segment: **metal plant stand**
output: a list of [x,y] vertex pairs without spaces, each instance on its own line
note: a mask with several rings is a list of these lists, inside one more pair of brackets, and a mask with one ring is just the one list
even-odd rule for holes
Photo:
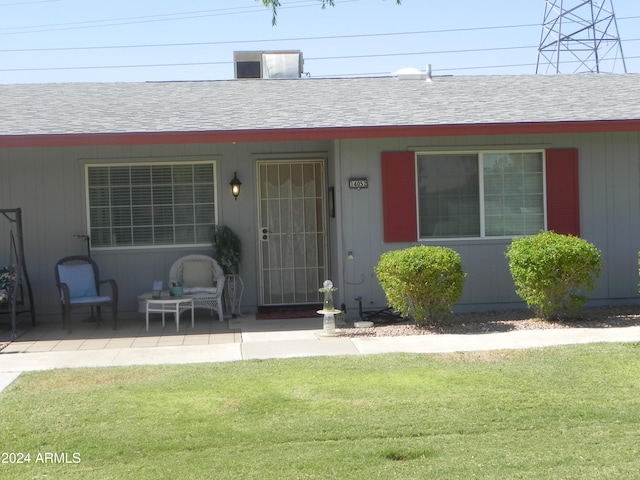
[[241,302],[244,289],[244,283],[241,277],[237,274],[227,274],[225,284],[225,298],[226,304],[233,318],[246,316],[241,311]]

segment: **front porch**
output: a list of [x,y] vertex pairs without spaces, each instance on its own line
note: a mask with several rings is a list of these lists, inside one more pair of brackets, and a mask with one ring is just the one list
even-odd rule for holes
[[282,339],[283,335],[305,338],[310,338],[315,335],[313,331],[322,331],[322,317],[312,318],[269,320],[256,320],[255,315],[233,318],[220,322],[217,317],[196,310],[193,329],[187,312],[182,314],[178,333],[172,315],[166,315],[164,328],[160,314],[150,315],[149,331],[146,330],[144,314],[130,314],[120,319],[118,329],[113,330],[109,311],[105,312],[99,326],[93,321],[74,320],[72,334],[62,327],[62,321],[39,321],[32,327],[30,320],[25,317],[18,325],[17,338],[11,342],[11,327],[7,324],[0,324],[0,355],[20,353],[34,353],[128,349],[162,347],[178,347],[239,344],[243,343],[243,338],[255,334],[266,334],[265,339]]
[[11,326],[0,325],[0,360],[0,391],[11,383],[21,372],[71,368],[86,368],[205,363],[317,356],[355,355],[362,353],[352,338],[322,338],[322,317],[273,320],[258,320],[252,315],[230,319],[220,322],[214,317],[205,314],[196,316],[194,329],[189,322],[180,322],[180,331],[176,333],[175,322],[167,321],[163,329],[160,316],[154,316],[150,323],[150,329],[146,332],[144,314],[122,319],[119,329],[114,331],[107,320],[98,327],[95,323],[76,321],[72,335],[58,322],[40,322],[32,327],[29,322],[22,323],[18,331],[18,339],[11,341]]

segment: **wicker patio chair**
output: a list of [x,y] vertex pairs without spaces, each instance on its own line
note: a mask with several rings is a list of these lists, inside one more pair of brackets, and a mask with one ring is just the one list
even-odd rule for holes
[[214,258],[204,255],[193,254],[182,257],[175,261],[170,269],[169,276],[170,285],[179,285],[183,287],[183,293],[193,296],[194,308],[202,308],[210,310],[211,316],[215,310],[220,321],[224,321],[223,304],[223,292],[225,284],[225,274]]

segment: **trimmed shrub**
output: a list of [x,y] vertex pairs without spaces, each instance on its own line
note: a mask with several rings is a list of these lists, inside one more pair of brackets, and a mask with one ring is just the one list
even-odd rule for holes
[[595,279],[599,276],[602,262],[601,253],[594,245],[578,237],[558,234],[550,231],[526,238],[514,239],[507,248],[506,255],[509,261],[509,268],[517,288],[516,292],[541,319],[568,318],[577,316],[587,299],[584,293],[593,289],[595,285]]
[[442,323],[448,319],[452,313],[452,307],[460,299],[465,276],[459,254],[451,249],[443,247],[425,246],[417,246],[406,249],[393,251],[382,254],[375,270],[376,274],[387,299],[388,305],[399,312],[404,316],[413,318],[417,324],[422,326]]

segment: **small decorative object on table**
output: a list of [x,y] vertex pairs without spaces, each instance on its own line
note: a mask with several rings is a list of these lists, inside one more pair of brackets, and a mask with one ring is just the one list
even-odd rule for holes
[[163,285],[163,281],[154,281],[153,285],[152,294],[152,298],[160,298],[161,296],[162,289]]
[[170,291],[170,295],[176,297],[182,297],[184,292],[183,287],[177,283],[173,283]]

